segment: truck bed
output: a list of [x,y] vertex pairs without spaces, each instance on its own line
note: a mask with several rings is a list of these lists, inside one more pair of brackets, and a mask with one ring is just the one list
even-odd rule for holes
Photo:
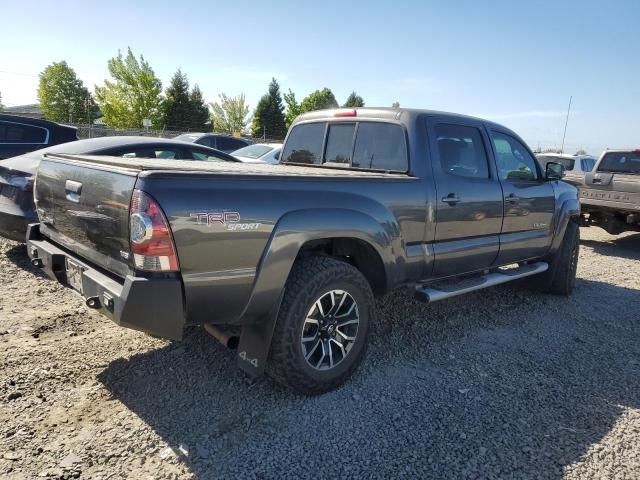
[[388,179],[399,178],[406,178],[408,174],[376,171],[336,166],[302,166],[296,165],[222,162],[189,160],[130,158],[84,155],[45,154],[45,156],[49,161],[59,159],[67,163],[72,162],[78,162],[84,165],[91,164],[117,168],[134,173],[138,173],[142,171],[177,171],[211,173],[225,175],[277,176],[330,177],[337,178],[343,177],[354,178],[383,178]]

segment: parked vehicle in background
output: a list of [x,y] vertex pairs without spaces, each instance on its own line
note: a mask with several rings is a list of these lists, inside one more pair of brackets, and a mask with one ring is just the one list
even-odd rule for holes
[[[33,264],[85,296],[87,304],[123,326],[174,339],[181,339],[185,325],[199,324],[228,346],[237,346],[239,367],[254,377],[265,371],[278,381],[304,394],[317,394],[337,387],[353,373],[366,353],[368,333],[376,313],[374,297],[397,287],[409,287],[420,301],[432,302],[529,276],[531,286],[567,296],[574,287],[579,244],[577,189],[561,180],[562,166],[550,162],[544,172],[525,143],[511,129],[472,117],[421,110],[360,108],[317,111],[299,116],[286,137],[280,165],[186,162],[47,156],[39,167],[35,196],[41,223],[29,228],[27,249]],[[219,326],[239,327],[239,339]]]
[[238,137],[224,134],[208,133],[187,133],[174,137],[174,140],[196,143],[202,145],[217,149],[226,153],[230,153],[253,143],[253,141],[242,137]]
[[12,157],[50,146],[77,140],[76,128],[45,120],[31,118],[12,115],[0,114],[0,160]]
[[585,175],[584,183],[580,187],[580,198],[583,216],[583,224],[587,226],[597,226],[602,228],[612,235],[620,234],[626,231],[640,231],[640,149],[622,149],[620,150],[608,150],[603,153],[597,163],[594,170]]
[[258,143],[241,148],[231,153],[235,157],[239,160],[245,163],[258,162],[263,162],[271,164],[277,164],[279,163],[282,147],[282,143]]
[[237,162],[234,157],[210,148],[194,144],[161,138],[118,136],[80,140],[35,151],[0,162],[0,236],[19,241],[25,241],[27,224],[38,221],[34,205],[32,188],[35,173],[41,160],[48,154],[83,154],[119,156],[129,158],[153,158]]
[[583,184],[585,173],[592,171],[597,159],[589,155],[575,155],[548,153],[536,154],[536,156],[545,170],[547,163],[552,162],[561,164],[565,170],[565,176],[563,180],[577,186]]

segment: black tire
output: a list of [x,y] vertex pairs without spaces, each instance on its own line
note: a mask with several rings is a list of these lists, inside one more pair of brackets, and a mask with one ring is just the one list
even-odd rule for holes
[[[362,361],[366,353],[368,332],[375,313],[375,302],[369,283],[359,270],[347,263],[330,257],[315,256],[298,260],[294,265],[287,281],[284,295],[273,336],[267,369],[267,373],[278,382],[300,393],[307,395],[315,395],[332,390],[344,383],[354,372]],[[354,338],[346,355],[342,355],[346,349],[341,347],[338,353],[342,359],[336,365],[325,370],[318,370],[308,363],[303,350],[302,338],[309,318],[318,301],[334,291],[345,291],[356,306],[355,315],[359,317]],[[323,340],[329,348],[336,348],[337,342],[330,340]],[[325,355],[325,345],[320,345],[322,349],[321,355]],[[320,323],[325,321],[323,313]],[[338,326],[332,335],[335,337]],[[335,313],[337,319],[339,306]]]
[[562,243],[559,249],[549,261],[549,269],[542,275],[544,276],[543,289],[548,293],[567,296],[571,294],[575,286],[576,275],[579,252],[580,233],[578,223],[571,219],[568,223]]

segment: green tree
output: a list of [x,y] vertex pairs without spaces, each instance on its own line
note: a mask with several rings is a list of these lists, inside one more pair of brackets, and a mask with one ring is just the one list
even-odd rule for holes
[[365,103],[362,97],[358,95],[357,95],[355,91],[353,91],[348,97],[343,107],[364,107]]
[[135,56],[129,47],[127,54],[124,58],[119,50],[118,55],[108,61],[108,70],[113,80],[105,80],[105,85],[101,87],[95,86],[96,97],[105,122],[108,126],[119,128],[142,128],[144,119],[150,119],[153,127],[158,128],[162,127],[164,123],[163,112],[162,85],[147,61],[141,54],[139,62]]
[[284,139],[287,130],[282,98],[279,85],[275,78],[272,78],[268,91],[260,100],[254,113],[252,127],[252,137],[263,137],[273,139]]
[[288,129],[295,119],[301,112],[300,105],[296,100],[294,92],[289,89],[288,93],[284,93],[284,100],[287,106],[285,118],[286,126]]
[[170,83],[165,92],[166,99],[164,103],[164,117],[165,125],[168,130],[187,130],[189,121],[191,106],[189,92],[189,84],[187,75],[182,73],[179,68],[171,79]]
[[68,66],[66,61],[52,63],[39,74],[38,99],[40,108],[47,119],[58,122],[86,121],[88,113],[96,111],[93,100],[88,90],[77,76],[74,70]]
[[246,103],[244,94],[234,97],[229,97],[224,93],[219,95],[219,102],[211,103],[212,115],[212,123],[213,131],[233,134],[237,132],[243,133],[246,129],[248,122],[249,107]]
[[587,153],[584,149],[580,148],[580,149],[576,151],[575,155],[587,155]]
[[316,90],[303,99],[300,105],[300,109],[301,113],[323,109],[336,108],[339,106],[332,91],[326,87],[321,90]]
[[179,68],[172,78],[170,84],[165,93],[166,99],[164,103],[164,115],[165,127],[169,130],[186,130],[190,131],[195,130],[199,131],[208,129],[209,117],[209,112],[199,87],[196,84],[191,92],[189,90],[189,83],[187,75],[182,73]]
[[198,85],[195,84],[190,94],[191,113],[190,116],[190,128],[197,131],[206,131],[211,129],[210,124],[211,121],[210,116],[209,108],[204,100],[203,95]]
[[398,101],[394,101],[392,104],[392,108],[398,108],[400,107],[400,103]]

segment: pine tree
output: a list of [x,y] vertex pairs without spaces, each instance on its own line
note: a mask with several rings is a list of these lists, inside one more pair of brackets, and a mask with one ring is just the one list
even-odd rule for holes
[[198,85],[195,83],[190,95],[190,108],[191,110],[189,122],[190,128],[195,131],[211,131],[211,125],[209,108],[204,100],[202,93]]
[[167,130],[176,130],[180,131],[189,129],[189,121],[191,106],[189,91],[189,84],[187,76],[178,69],[173,76],[165,93],[166,97],[165,108],[165,126]]
[[164,114],[165,122],[165,128],[168,130],[181,131],[206,131],[210,130],[210,123],[209,110],[205,102],[201,91],[197,84],[189,92],[189,83],[187,75],[183,73],[178,69],[172,78],[170,84],[165,93],[166,97]]
[[257,138],[262,137],[273,139],[283,139],[286,134],[287,129],[284,111],[284,107],[279,85],[275,78],[272,78],[269,88],[268,93],[261,98],[254,113],[252,128],[252,135]]
[[349,96],[346,101],[343,107],[364,107],[365,105],[363,98],[361,96],[357,95],[355,91],[353,91]]

